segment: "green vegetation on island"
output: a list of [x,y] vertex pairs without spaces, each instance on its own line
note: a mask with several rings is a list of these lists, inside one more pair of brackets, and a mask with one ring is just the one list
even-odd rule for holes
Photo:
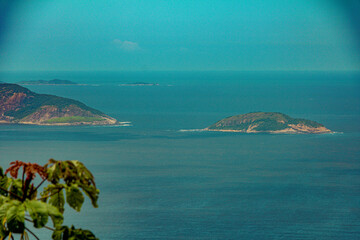
[[46,123],[67,123],[84,122],[91,122],[100,121],[104,120],[102,118],[90,117],[72,116],[70,117],[63,117],[53,118],[43,122]]
[[271,112],[252,112],[254,113],[249,113],[225,118],[206,128],[206,130],[213,131],[231,131],[253,133],[258,132],[281,133],[327,133],[332,132],[321,124],[310,120],[298,118],[292,118],[289,116],[281,113]]
[[10,84],[2,83],[0,86],[0,123],[19,123],[26,124],[49,125],[66,125],[93,124],[100,125],[117,124],[116,120],[106,115],[100,111],[92,108],[78,101],[71,99],[45,94],[38,94],[33,92],[28,89],[16,84]]

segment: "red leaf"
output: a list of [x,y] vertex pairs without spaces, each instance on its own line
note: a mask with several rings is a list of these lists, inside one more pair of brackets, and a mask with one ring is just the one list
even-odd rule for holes
[[11,162],[10,164],[11,166],[6,170],[5,175],[6,173],[7,175],[8,171],[13,178],[17,178],[18,176],[18,172],[21,167],[23,167],[23,169],[28,180],[29,179],[34,179],[35,175],[36,174],[37,174],[43,179],[44,179],[48,176],[47,175],[45,168],[35,163],[27,163],[20,161],[16,160],[15,162]]

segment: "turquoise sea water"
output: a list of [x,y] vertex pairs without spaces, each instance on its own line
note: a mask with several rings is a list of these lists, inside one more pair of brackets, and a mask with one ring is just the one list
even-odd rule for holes
[[[101,192],[98,209],[86,208],[79,214],[67,208],[67,223],[92,230],[100,239],[360,239],[360,73],[305,73],[301,72],[283,73],[270,72],[254,73],[222,72],[154,72],[132,73],[100,72],[25,72],[21,73],[0,73],[0,80],[10,82],[16,81],[60,78],[90,85],[80,86],[26,86],[34,91],[77,99],[122,121],[131,121],[133,126],[125,127],[98,126],[62,127],[0,125],[0,165],[6,167],[12,160],[20,160],[44,163],[50,158],[61,159],[77,159],[84,162],[93,172]],[[285,135],[222,133],[180,130],[201,129],[225,117],[252,111],[275,111],[320,122],[337,133],[321,135]],[[138,81],[159,83],[161,86],[125,87],[118,84]],[[47,239],[46,233],[42,233],[42,239]]]

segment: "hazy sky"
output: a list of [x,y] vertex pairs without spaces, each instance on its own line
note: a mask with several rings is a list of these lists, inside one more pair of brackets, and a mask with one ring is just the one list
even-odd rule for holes
[[358,35],[360,26],[354,23],[354,13],[350,14],[351,6],[346,6],[339,1],[321,0],[312,1],[296,0],[202,0],[139,0],[97,1],[71,0],[51,1],[40,0],[36,1],[15,1],[11,4],[1,6],[5,17],[0,18],[0,43],[0,70],[160,70],[347,70],[360,70],[360,47]]

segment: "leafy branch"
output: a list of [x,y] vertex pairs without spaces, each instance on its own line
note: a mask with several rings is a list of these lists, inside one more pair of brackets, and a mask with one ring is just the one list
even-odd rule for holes
[[[14,235],[19,235],[19,240],[25,240],[29,239],[29,234],[38,239],[35,233],[28,229],[25,225],[25,221],[32,223],[35,228],[44,228],[53,231],[52,240],[69,240],[73,239],[86,240],[98,240],[90,230],[77,229],[73,226],[71,227],[63,226],[63,214],[65,210],[65,203],[77,211],[80,211],[85,199],[84,194],[90,199],[93,206],[98,207],[97,202],[99,195],[99,191],[96,187],[93,175],[81,162],[74,160],[61,161],[50,159],[43,167],[35,163],[26,163],[21,161],[17,161],[10,163],[10,167],[4,173],[0,166],[0,240],[9,239],[14,239]],[[42,180],[35,188],[34,184],[34,180],[38,175]],[[38,194],[39,188],[47,181],[47,186]],[[46,226],[50,217],[53,227]],[[19,172],[22,168],[21,178],[18,178]],[[29,220],[25,215],[30,217]],[[11,175],[8,178],[7,174]]]

